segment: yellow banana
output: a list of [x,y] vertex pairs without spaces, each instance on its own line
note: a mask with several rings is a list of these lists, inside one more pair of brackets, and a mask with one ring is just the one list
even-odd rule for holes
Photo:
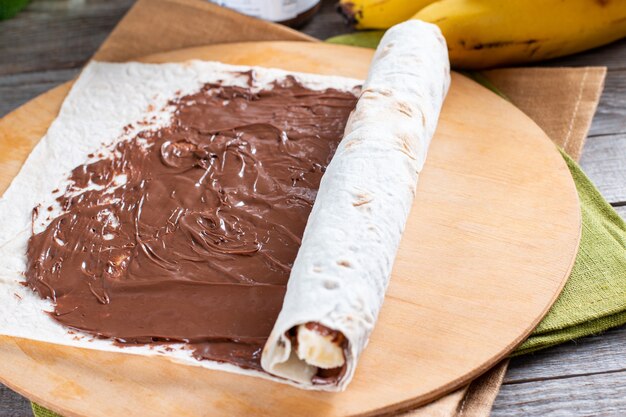
[[409,19],[420,9],[435,1],[436,0],[339,0],[339,11],[358,29],[386,29],[396,24]]
[[532,62],[571,54],[612,42],[626,35],[626,0],[440,0],[420,10],[414,18],[437,24],[442,31],[448,44],[450,59],[454,67],[473,69]]

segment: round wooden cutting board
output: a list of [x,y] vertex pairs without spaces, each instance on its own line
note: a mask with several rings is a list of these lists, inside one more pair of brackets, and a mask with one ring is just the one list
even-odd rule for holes
[[[345,393],[309,392],[269,381],[172,363],[167,360],[70,348],[23,340],[0,338],[0,380],[18,392],[66,416],[289,416],[334,416],[387,414],[413,408],[461,386],[491,367],[528,336],[556,299],[571,269],[578,247],[581,221],[577,195],[572,178],[556,147],[535,123],[508,102],[461,75],[455,74],[418,188],[417,196],[406,228],[380,318],[350,386]],[[220,45],[176,51],[146,58],[151,62],[168,62],[201,59],[364,78],[372,55],[370,50],[317,43],[276,42]],[[63,85],[37,98],[0,120],[0,191],[6,188],[28,154],[54,118],[70,85]]]

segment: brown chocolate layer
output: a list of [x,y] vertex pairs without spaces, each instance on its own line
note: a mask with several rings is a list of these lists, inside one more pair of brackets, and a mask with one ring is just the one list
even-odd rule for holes
[[42,297],[52,299],[56,307],[51,316],[64,325],[127,344],[158,342],[188,342],[198,359],[213,359],[260,370],[260,353],[282,305],[286,285],[322,175],[341,138],[349,114],[356,102],[354,94],[335,90],[313,91],[289,78],[258,94],[247,88],[207,84],[198,92],[172,102],[176,109],[171,125],[115,144],[113,155],[75,168],[70,175],[71,185],[58,200],[65,212],[52,220],[44,231],[31,237],[28,247],[27,284]]

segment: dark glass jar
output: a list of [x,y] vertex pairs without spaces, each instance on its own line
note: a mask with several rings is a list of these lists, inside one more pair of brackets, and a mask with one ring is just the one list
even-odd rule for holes
[[319,10],[321,6],[321,1],[309,2],[312,3],[311,7],[300,12],[293,18],[277,22],[294,28],[298,28],[309,22],[313,17]]
[[316,14],[320,7],[320,0],[208,0],[224,7],[230,8],[241,13],[251,16],[270,21],[287,25],[295,28],[303,25],[311,19]]

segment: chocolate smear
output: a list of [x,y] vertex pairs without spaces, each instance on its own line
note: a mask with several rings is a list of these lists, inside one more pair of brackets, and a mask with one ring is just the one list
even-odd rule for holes
[[170,103],[175,109],[171,124],[116,143],[109,155],[75,168],[69,177],[71,186],[57,199],[64,212],[52,220],[43,231],[32,236],[28,243],[26,283],[41,296],[54,302],[53,318],[64,325],[124,344],[185,342],[198,360],[209,359],[260,370],[260,353],[280,310],[291,268],[322,176],[342,136],[349,114],[356,104],[355,94],[331,89],[315,92],[289,77],[262,91],[210,83],[196,93],[181,97]]

